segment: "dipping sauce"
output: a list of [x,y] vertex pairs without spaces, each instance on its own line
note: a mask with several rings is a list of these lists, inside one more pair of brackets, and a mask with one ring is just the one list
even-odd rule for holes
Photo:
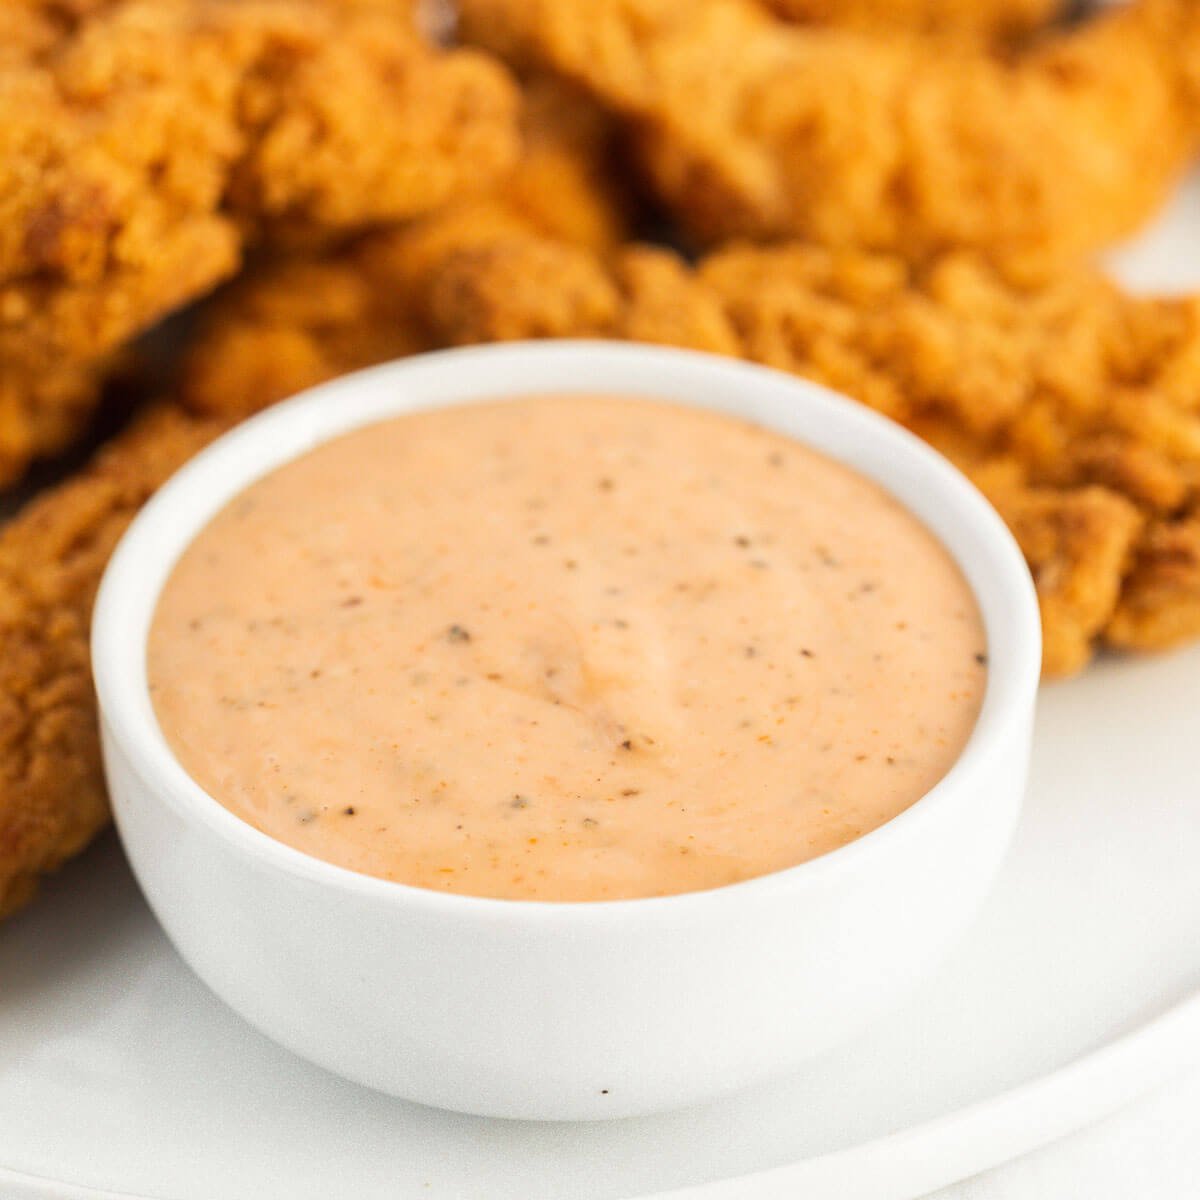
[[546,396],[407,414],[322,445],[241,492],[199,535],[170,575],[149,638],[149,681],[160,726],[183,767],[217,800],[264,833],[314,856],[359,872],[432,889],[492,897],[572,901],[655,896],[716,887],[795,865],[846,843],[894,817],[931,789],[958,757],[976,721],[986,681],[985,633],[970,589],[946,550],[905,508],[864,477],[787,438],[721,414],[629,398]]

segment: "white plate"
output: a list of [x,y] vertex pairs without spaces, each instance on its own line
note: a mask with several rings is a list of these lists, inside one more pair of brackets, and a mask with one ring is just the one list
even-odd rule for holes
[[[964,944],[928,986],[869,1036],[782,1082],[703,1109],[634,1121],[580,1126],[503,1123],[448,1115],[384,1098],[320,1072],[263,1039],[212,997],[174,955],[139,896],[112,836],[51,884],[38,904],[0,929],[0,1195],[17,1200],[115,1195],[162,1200],[384,1200],[614,1200],[671,1193],[676,1200],[726,1200],[730,1197],[905,1200],[994,1164],[1101,1116],[1200,1056],[1200,648],[1165,659],[1106,661],[1082,678],[1043,691],[1027,815],[996,891]],[[1200,219],[1195,189],[1177,204],[1169,238],[1154,234],[1115,267],[1138,283],[1200,284]]]

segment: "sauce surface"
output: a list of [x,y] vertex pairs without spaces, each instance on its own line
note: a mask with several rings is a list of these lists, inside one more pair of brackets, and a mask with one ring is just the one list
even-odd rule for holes
[[568,396],[527,398],[406,415],[344,436],[286,465],[240,494],[203,530],[175,568],[160,599],[148,643],[151,694],[163,732],[185,769],[216,799],[259,830],[312,855],[357,871],[427,888],[492,897],[574,901],[652,896],[710,888],[789,867],[846,843],[902,812],[943,776],[966,744],[987,683],[983,625],[968,586],[946,551],[909,512],[868,480],[791,440],[724,415],[634,399]]

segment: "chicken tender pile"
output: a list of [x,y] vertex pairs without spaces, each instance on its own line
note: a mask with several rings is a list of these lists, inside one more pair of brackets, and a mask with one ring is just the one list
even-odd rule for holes
[[1178,48],[1192,0],[1143,0],[1038,44],[1013,58],[1001,58],[982,44],[907,36],[786,25],[750,0],[462,0],[466,34],[516,62],[537,64],[585,87],[629,124],[644,168],[659,196],[692,239],[705,245],[742,235],[766,240],[797,236],[826,244],[891,249],[915,258],[952,247],[971,247],[996,257],[1070,258],[1124,234],[1151,213],[1196,148],[1197,128]]
[[429,211],[509,170],[517,154],[516,90],[503,68],[472,51],[443,52],[422,41],[402,0],[102,0],[63,2],[22,0],[0,20],[0,111],[0,484],[14,479],[32,460],[64,449],[89,416],[108,354],[169,312],[205,293],[237,270],[247,244],[322,239]]
[[22,904],[32,893],[39,877],[82,849],[109,819],[99,763],[98,733],[88,654],[88,621],[100,574],[119,537],[140,506],[167,477],[222,429],[220,422],[192,418],[173,405],[153,410],[100,454],[82,474],[33,501],[0,535],[0,918]]
[[1107,281],[1085,258],[1158,207],[1200,144],[1200,6],[1185,0],[1145,0],[1070,26],[1053,0],[763,0],[461,0],[459,47],[429,41],[416,0],[14,0],[0,7],[0,487],[80,440],[112,372],[142,359],[132,339],[183,308],[141,369],[145,409],[79,472],[37,493],[0,530],[0,917],[24,903],[41,877],[81,849],[108,820],[86,646],[91,601],[111,548],[144,501],[177,466],[235,421],[304,388],[361,367],[429,349],[524,338],[607,337],[695,348],[770,365],[835,388],[925,437],[977,481],[1011,527],[1032,569],[1042,609],[1047,676],[1079,671],[1098,649],[1158,650],[1200,637],[1200,298],[1135,298]]

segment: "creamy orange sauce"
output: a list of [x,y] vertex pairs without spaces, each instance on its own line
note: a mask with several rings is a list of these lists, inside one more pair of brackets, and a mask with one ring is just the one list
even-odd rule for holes
[[149,636],[149,678],[162,731],[188,773],[229,810],[281,842],[356,871],[433,889],[493,897],[575,901],[669,894],[714,887],[792,866],[846,843],[902,812],[942,777],[961,751],[977,717],[986,678],[984,634],[972,593],[946,551],[906,509],[859,475],[786,438],[722,415],[631,399],[573,396],[532,398],[408,415],[340,437],[278,470],[240,494],[192,543],[165,586]]

